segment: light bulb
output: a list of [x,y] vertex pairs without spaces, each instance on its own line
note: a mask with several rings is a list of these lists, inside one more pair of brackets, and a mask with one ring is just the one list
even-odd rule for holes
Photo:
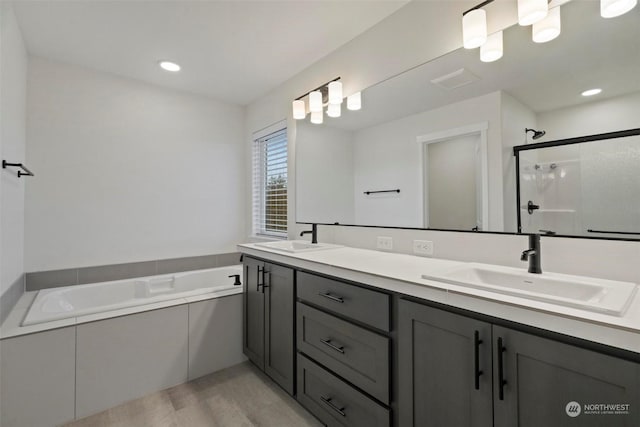
[[309,95],[309,108],[310,112],[322,112],[323,103],[322,100],[322,93],[319,91],[312,91]]
[[329,117],[336,118],[341,116],[341,104],[329,104],[327,110],[327,116]]
[[305,119],[306,115],[305,105],[303,100],[294,100],[292,104],[293,114],[293,118],[297,120]]
[[561,32],[561,23],[560,6],[550,10],[545,18],[533,24],[532,31],[532,38],[535,43],[544,43],[552,40],[559,36]]
[[322,124],[323,122],[323,113],[321,109],[319,112],[311,112],[311,119],[310,119],[312,124]]
[[486,42],[487,35],[486,12],[482,9],[475,9],[465,14],[462,19],[463,23],[463,46],[467,49],[471,49],[479,47]]
[[347,109],[350,110],[354,111],[362,109],[361,108],[361,92],[357,92],[347,97]]
[[543,19],[548,14],[548,4],[547,0],[518,0],[518,13],[519,25],[524,26],[531,25]]
[[328,88],[328,100],[329,104],[340,104],[343,102],[343,98],[342,83],[339,81],[334,81],[329,83]]
[[622,15],[626,13],[632,9],[637,5],[637,0],[601,0],[600,6],[601,14],[602,18],[611,18],[616,17]]
[[491,62],[495,61],[499,59],[503,56],[503,32],[499,31],[488,36],[486,43],[480,47],[480,58],[482,62]]
[[174,72],[180,71],[181,67],[176,63],[169,61],[159,61],[159,66],[163,69],[167,71]]

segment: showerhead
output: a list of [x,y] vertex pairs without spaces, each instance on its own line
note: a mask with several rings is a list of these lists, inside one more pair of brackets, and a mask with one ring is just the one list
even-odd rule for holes
[[529,132],[532,132],[533,134],[532,139],[535,140],[539,139],[540,138],[546,134],[546,131],[542,130],[539,131],[534,129],[526,128],[525,130],[525,134]]

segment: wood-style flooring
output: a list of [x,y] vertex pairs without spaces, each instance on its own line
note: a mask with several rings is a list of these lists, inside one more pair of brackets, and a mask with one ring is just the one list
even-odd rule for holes
[[315,427],[321,425],[315,418],[298,405],[296,401],[250,363],[246,362],[215,373],[120,405],[80,420],[65,424],[65,427],[183,427],[245,427],[262,426],[285,427]]

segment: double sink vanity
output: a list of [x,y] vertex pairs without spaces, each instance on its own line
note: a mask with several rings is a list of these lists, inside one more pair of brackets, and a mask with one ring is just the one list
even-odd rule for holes
[[[253,362],[327,426],[545,426],[568,425],[593,426],[640,426],[640,300],[635,284],[551,273],[531,274],[525,269],[420,257],[300,241],[283,241],[238,245],[244,256],[244,352]],[[584,413],[575,421],[568,409],[573,401],[582,404],[620,404],[617,414]]]

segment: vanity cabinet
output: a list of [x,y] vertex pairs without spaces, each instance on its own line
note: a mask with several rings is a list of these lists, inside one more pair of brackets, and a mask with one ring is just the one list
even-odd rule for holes
[[348,426],[387,427],[391,425],[391,398],[390,394],[391,362],[390,311],[391,295],[346,282],[304,272],[297,272],[297,347],[298,353],[297,400],[324,423],[329,426]]
[[[588,426],[640,426],[640,364],[610,356],[590,350],[467,317],[409,301],[399,300],[399,413],[400,426],[418,426],[423,427],[449,425],[463,426],[528,427],[573,425]],[[587,413],[585,404],[629,404],[629,414],[600,415]],[[566,412],[569,402],[577,402],[581,407],[582,413],[573,418]]]
[[292,268],[259,260],[251,257],[244,257],[244,305],[243,350],[246,356],[292,396],[295,390],[295,338],[294,334],[295,274]]

